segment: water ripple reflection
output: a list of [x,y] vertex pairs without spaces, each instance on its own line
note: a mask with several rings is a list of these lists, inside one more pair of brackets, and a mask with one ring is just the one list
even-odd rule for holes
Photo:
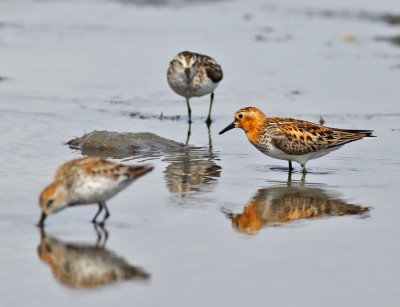
[[182,198],[186,197],[196,192],[203,192],[210,188],[210,186],[216,183],[218,177],[220,177],[222,168],[214,162],[217,157],[217,154],[204,148],[189,148],[168,157],[163,160],[169,163],[164,172],[165,174],[165,178],[169,191],[177,195]]
[[209,191],[210,187],[214,184],[221,175],[222,168],[216,162],[218,159],[218,153],[213,151],[210,130],[208,130],[209,142],[208,147],[194,147],[161,137],[152,133],[124,133],[105,131],[94,131],[66,142],[72,149],[79,150],[85,155],[91,156],[95,155],[105,158],[109,157],[119,159],[126,158],[126,160],[142,158],[149,159],[159,158],[168,163],[164,171],[166,183],[169,191],[174,194],[182,198],[198,193]]
[[40,259],[51,267],[54,276],[62,285],[74,288],[90,289],[112,284],[118,281],[136,280],[145,281],[150,278],[150,274],[140,268],[131,265],[124,259],[118,256],[113,252],[105,248],[105,244],[108,234],[103,230],[103,234],[98,233],[98,240],[94,245],[71,242],[64,242],[54,237],[47,235],[42,229],[41,236],[41,241],[37,249],[38,253]]
[[364,217],[368,216],[369,208],[357,205],[351,204],[331,194],[326,190],[321,188],[309,187],[302,183],[295,186],[290,182],[285,186],[280,185],[259,189],[257,192],[244,208],[242,213],[234,214],[225,209],[223,210],[226,215],[232,222],[232,226],[240,232],[248,234],[255,234],[264,227],[282,226],[286,223],[301,219],[316,218],[320,218],[332,216],[357,215]]

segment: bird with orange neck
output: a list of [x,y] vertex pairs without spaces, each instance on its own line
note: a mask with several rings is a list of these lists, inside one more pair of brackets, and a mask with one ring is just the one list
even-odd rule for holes
[[256,107],[245,107],[236,112],[234,122],[229,125],[218,133],[222,134],[234,128],[240,128],[244,130],[250,142],[261,152],[273,158],[289,161],[289,171],[293,171],[292,161],[300,163],[304,175],[306,172],[306,161],[318,158],[338,149],[345,144],[367,137],[374,137],[371,130],[356,130],[331,128],[306,121],[288,118],[268,117]]
[[44,189],[40,195],[39,202],[42,212],[38,225],[39,227],[43,227],[45,219],[49,215],[71,206],[91,204],[98,204],[98,210],[91,222],[95,223],[98,216],[103,209],[105,210],[105,215],[103,219],[99,224],[103,224],[110,215],[105,202],[133,182],[133,181],[151,171],[154,167],[146,165],[125,165],[105,160],[98,157],[87,157],[72,160],[60,166],[55,175],[53,182]]

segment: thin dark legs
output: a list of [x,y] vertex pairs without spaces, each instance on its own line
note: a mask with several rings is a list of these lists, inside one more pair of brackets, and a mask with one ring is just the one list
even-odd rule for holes
[[[306,173],[307,173],[305,165],[301,165],[302,169],[302,181],[306,180],[305,179]],[[289,177],[291,180],[291,175],[293,170],[292,163],[292,161],[288,161],[289,165]]]
[[96,223],[96,220],[101,211],[102,211],[103,207],[100,202],[99,204],[98,202],[98,206],[99,208],[97,212],[93,218],[92,221],[92,223]]
[[110,214],[106,205],[105,202],[100,202],[98,203],[99,209],[92,220],[92,223],[97,223],[97,221],[96,220],[101,211],[104,209],[106,213],[102,221],[99,223],[97,224],[104,225],[105,221],[109,218]]
[[208,116],[206,122],[208,126],[211,124],[211,114],[212,106],[214,98],[214,93],[212,92],[211,94],[210,103]]
[[[186,100],[188,111],[188,121],[189,125],[187,135],[186,144],[188,144],[190,136],[191,136],[191,125],[192,121],[191,116],[191,109],[189,101],[189,98],[186,98]],[[210,98],[210,103],[208,115],[206,122],[208,129],[210,129],[211,123],[211,114],[214,97],[214,93],[212,91]]]
[[106,205],[104,201],[102,204],[103,204],[103,208],[104,208],[106,212],[102,222],[99,224],[103,224],[104,226],[104,222],[109,218],[110,214]]
[[187,135],[186,144],[187,145],[189,144],[189,140],[191,135],[191,122],[189,122],[188,127]]
[[[212,91],[210,98],[210,102],[208,116],[206,120],[207,125],[208,127],[210,126],[212,121],[211,120],[211,114],[214,97],[214,93]],[[186,96],[186,102],[188,110],[188,121],[190,125],[192,123],[191,116],[191,109],[188,96],[187,98]]]
[[189,119],[188,121],[190,125],[192,123],[191,116],[191,110],[189,102],[189,98],[186,97],[186,101],[188,110],[188,115]]

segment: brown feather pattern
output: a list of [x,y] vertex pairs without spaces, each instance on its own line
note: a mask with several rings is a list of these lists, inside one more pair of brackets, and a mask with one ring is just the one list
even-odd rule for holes
[[187,51],[183,51],[182,53],[184,57],[186,57],[188,63],[190,57],[196,56],[197,62],[198,62],[200,67],[204,67],[205,70],[208,77],[209,78],[215,83],[219,82],[221,81],[223,77],[223,73],[221,67],[212,57],[205,55],[197,53]]
[[111,179],[116,179],[122,176],[126,176],[126,180],[133,180],[151,171],[154,168],[143,165],[136,165],[134,166],[124,165],[105,160],[98,157],[87,157],[85,158],[81,158],[70,161],[61,166],[56,173],[55,180],[65,184],[67,188],[71,188],[74,182],[76,182],[76,176],[87,174],[91,176],[100,175],[104,177],[108,177]]
[[347,143],[361,139],[365,137],[374,137],[371,130],[360,130],[340,129],[327,127],[306,121],[289,118],[267,117],[258,109],[254,107],[245,107],[236,112],[235,117],[235,121],[236,127],[241,128],[245,131],[250,142],[262,151],[266,150],[267,145],[270,143],[285,153],[291,155],[302,155],[327,149],[343,145]]
[[262,135],[268,134],[272,144],[287,154],[296,155],[300,155],[321,150],[343,145],[350,142],[358,140],[365,137],[371,137],[372,132],[368,130],[345,130],[326,127],[313,123],[305,121],[285,118],[267,118],[265,122],[264,128],[260,131]]

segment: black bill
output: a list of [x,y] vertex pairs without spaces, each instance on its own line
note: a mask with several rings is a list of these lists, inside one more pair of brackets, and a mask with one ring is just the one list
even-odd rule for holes
[[37,224],[38,227],[42,228],[44,225],[44,220],[45,220],[47,216],[46,214],[42,212],[39,222]]
[[234,128],[236,128],[235,122],[232,123],[219,132],[219,136],[220,135]]
[[188,68],[185,69],[185,73],[188,83],[190,80],[190,69]]

